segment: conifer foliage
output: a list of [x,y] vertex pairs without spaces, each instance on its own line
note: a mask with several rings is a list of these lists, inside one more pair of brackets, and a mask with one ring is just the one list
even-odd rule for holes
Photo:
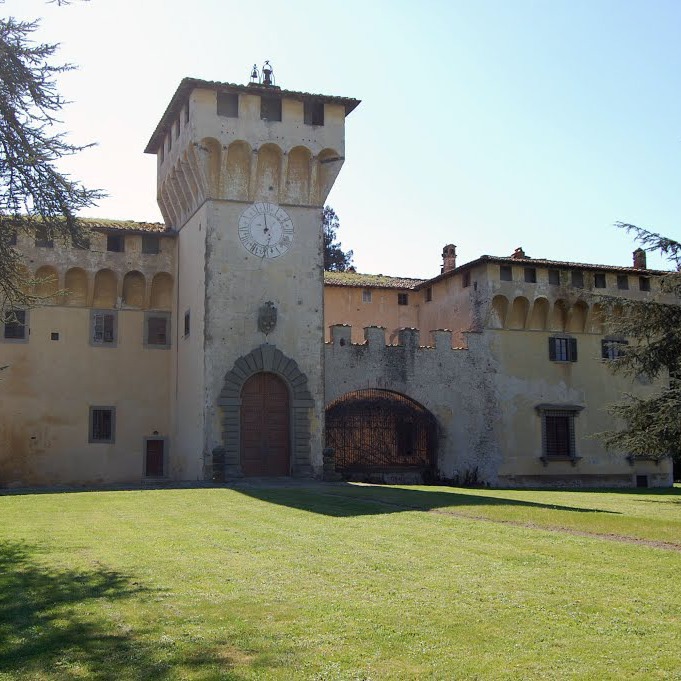
[[659,294],[647,301],[634,301],[617,298],[605,299],[609,333],[629,339],[626,351],[609,362],[613,370],[630,376],[639,382],[655,381],[649,394],[644,396],[626,395],[623,401],[608,408],[625,424],[622,430],[602,433],[601,437],[608,448],[626,452],[636,456],[659,458],[670,455],[677,461],[681,461],[681,243],[631,224],[617,222],[617,226],[634,234],[641,247],[648,251],[658,251],[674,264],[675,270],[661,277]]
[[344,252],[341,247],[341,243],[336,241],[336,235],[340,225],[339,219],[333,208],[327,205],[323,210],[323,218],[322,223],[323,229],[324,251],[324,269],[327,271],[344,272],[349,268],[352,262],[353,254],[352,250]]
[[[78,152],[87,147],[70,144],[62,133],[54,129],[61,123],[56,117],[66,102],[57,91],[55,78],[58,74],[72,69],[71,64],[54,65],[50,61],[58,46],[54,44],[42,44],[31,40],[39,22],[19,21],[10,17],[0,19],[0,310],[17,305],[29,305],[35,301],[21,257],[15,247],[17,233],[40,234],[46,241],[61,240],[78,244],[85,242],[84,229],[77,220],[78,211],[91,205],[103,195],[100,191],[87,189],[81,184],[58,170],[57,165],[61,158]],[[57,4],[68,4],[62,0]]]

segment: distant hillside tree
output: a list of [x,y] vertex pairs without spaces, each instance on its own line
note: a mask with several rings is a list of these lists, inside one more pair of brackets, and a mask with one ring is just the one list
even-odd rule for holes
[[336,235],[340,225],[339,219],[332,207],[326,205],[323,211],[324,264],[324,270],[329,271],[344,272],[352,265],[353,251],[351,250],[344,252],[341,247],[341,243],[336,241]]
[[[56,90],[55,75],[73,69],[72,65],[54,65],[49,62],[58,46],[54,44],[41,44],[31,41],[31,35],[37,28],[38,22],[19,21],[11,17],[0,20],[0,310],[18,305],[31,305],[37,298],[28,292],[30,287],[20,254],[15,248],[17,232],[37,233],[45,241],[60,240],[85,244],[85,231],[76,218],[77,211],[91,205],[103,195],[100,191],[87,189],[57,169],[57,162],[63,157],[80,151],[87,147],[74,145],[67,141],[64,134],[53,130],[61,122],[55,117],[66,103]],[[69,4],[62,0],[56,4]]]
[[618,298],[604,298],[607,312],[608,331],[629,340],[624,352],[609,362],[613,370],[634,377],[643,377],[660,380],[660,386],[647,397],[626,395],[623,401],[609,407],[609,411],[625,423],[624,429],[600,434],[607,447],[640,456],[651,456],[658,459],[670,454],[677,462],[681,460],[681,243],[630,224],[617,222],[617,226],[635,234],[636,239],[645,250],[659,252],[675,265],[675,270],[661,277],[661,295],[650,301],[635,301]]

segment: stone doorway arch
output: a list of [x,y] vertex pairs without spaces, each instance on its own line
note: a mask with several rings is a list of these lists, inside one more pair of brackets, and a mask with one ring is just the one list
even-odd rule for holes
[[290,429],[291,475],[304,477],[312,475],[310,437],[310,416],[314,401],[308,389],[308,380],[295,361],[287,356],[273,345],[263,344],[235,361],[233,367],[225,376],[223,387],[218,398],[218,404],[222,412],[222,433],[223,449],[221,453],[224,462],[221,466],[223,477],[241,477],[244,473],[241,466],[242,408],[242,392],[245,382],[257,373],[264,372],[273,374],[283,381],[288,390],[290,410]]

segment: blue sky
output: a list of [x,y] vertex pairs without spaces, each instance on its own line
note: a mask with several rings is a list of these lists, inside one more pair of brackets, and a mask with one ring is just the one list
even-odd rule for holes
[[[573,261],[628,265],[635,243],[612,224],[626,220],[681,240],[681,88],[681,3],[661,1],[550,0],[460,0],[414,2],[271,0],[250,3],[218,0],[97,0],[59,8],[40,0],[6,0],[3,13],[23,18],[43,17],[39,39],[62,44],[57,58],[80,66],[59,79],[62,92],[71,102],[62,115],[73,142],[98,142],[97,146],[67,161],[63,167],[87,184],[110,194],[89,216],[161,221],[155,201],[155,159],[141,152],[182,77],[246,83],[252,63],[270,59],[279,85],[285,88],[360,98],[363,102],[347,119],[346,163],[328,201],[340,215],[342,247],[354,249],[358,271],[428,277],[438,273],[444,244],[456,243],[460,264],[484,254],[508,255],[519,245],[531,256]],[[649,258],[649,266],[663,266],[661,259]]]

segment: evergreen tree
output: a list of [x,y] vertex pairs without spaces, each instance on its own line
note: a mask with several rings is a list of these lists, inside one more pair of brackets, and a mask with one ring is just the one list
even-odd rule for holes
[[[66,103],[56,90],[56,74],[73,69],[72,65],[55,65],[49,62],[58,46],[54,44],[39,44],[30,39],[39,22],[25,22],[10,18],[0,18],[0,310],[17,305],[30,305],[37,300],[29,291],[30,283],[20,255],[14,246],[17,232],[36,234],[47,240],[62,240],[66,242],[86,243],[86,231],[77,220],[77,212],[91,205],[103,195],[100,191],[87,189],[57,169],[58,159],[86,148],[68,143],[64,134],[53,129],[61,122],[55,117]],[[56,4],[69,4],[61,0]]]
[[351,250],[344,252],[341,247],[341,243],[336,241],[336,233],[340,226],[339,219],[332,207],[326,205],[323,211],[323,220],[322,224],[323,228],[324,248],[324,270],[329,271],[344,272],[351,266],[353,255],[353,251]]
[[658,251],[675,265],[675,270],[660,277],[660,294],[650,301],[633,301],[620,298],[604,298],[608,329],[614,334],[626,337],[629,341],[625,351],[609,362],[613,370],[634,377],[656,380],[657,386],[648,396],[626,395],[623,401],[609,407],[609,411],[625,423],[624,429],[600,434],[607,447],[637,455],[658,458],[670,455],[677,461],[681,461],[681,243],[630,224],[617,222],[617,226],[635,234],[637,240],[646,251]]

